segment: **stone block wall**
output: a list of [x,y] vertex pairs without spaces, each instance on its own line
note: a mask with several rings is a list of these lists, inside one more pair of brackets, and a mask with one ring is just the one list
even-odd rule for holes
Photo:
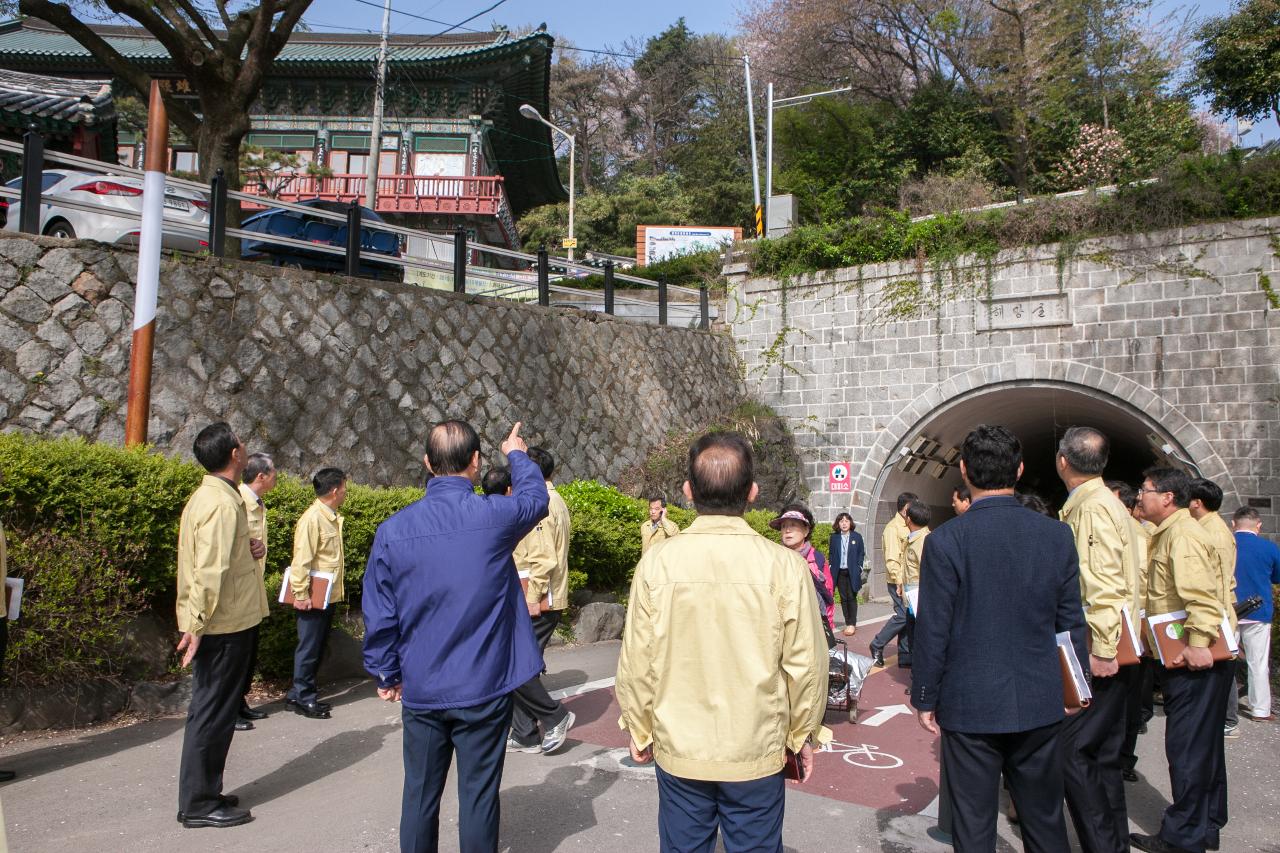
[[[819,516],[827,519],[848,507],[878,555],[878,531],[898,484],[912,482],[892,473],[902,450],[967,404],[974,419],[1017,415],[990,392],[1022,387],[1028,406],[1061,399],[1076,407],[1051,414],[1061,422],[1112,410],[1146,449],[1144,431],[1169,443],[1227,491],[1226,512],[1245,502],[1258,507],[1272,536],[1280,525],[1280,261],[1280,219],[1228,223],[1001,253],[989,262],[972,257],[939,265],[929,260],[836,270],[787,282],[755,277],[744,266],[729,269],[732,288],[725,315],[746,364],[750,389],[791,423],[804,464],[804,476]],[[852,492],[828,492],[828,462],[852,461]],[[964,434],[951,424],[950,443]]]
[[[220,260],[188,258],[162,262],[149,438],[161,450],[189,457],[194,434],[209,421],[228,420],[252,449],[272,452],[281,468],[305,476],[324,465],[342,466],[358,481],[375,484],[421,483],[424,442],[428,425],[447,417],[467,418],[480,432],[489,461],[514,420],[522,420],[530,443],[544,444],[561,461],[557,478],[596,478],[613,482],[671,429],[691,429],[730,412],[744,400],[740,362],[727,335],[629,323],[586,312],[493,301],[397,284],[376,283]],[[0,428],[122,442],[137,255],[95,244],[0,234]]]

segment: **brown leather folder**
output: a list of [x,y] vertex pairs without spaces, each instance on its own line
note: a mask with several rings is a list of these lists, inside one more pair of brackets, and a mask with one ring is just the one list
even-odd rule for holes
[[[1138,637],[1134,631],[1133,624],[1129,618],[1128,609],[1124,608],[1122,612],[1122,622],[1115,660],[1118,665],[1122,666],[1133,665],[1140,662],[1141,650]],[[1091,631],[1086,638],[1090,653],[1092,653],[1093,638]]]
[[[1184,610],[1169,614],[1148,616],[1145,622],[1147,634],[1151,639],[1157,652],[1157,657],[1161,664],[1167,668],[1182,668],[1186,666],[1185,660],[1173,663],[1188,646],[1185,636],[1185,622],[1187,615]],[[1229,625],[1225,618],[1210,648],[1213,661],[1218,662],[1233,659],[1237,653],[1232,647],[1226,636]]]
[[312,575],[310,585],[310,598],[313,610],[322,610],[326,608],[328,593],[330,582],[327,578]]
[[1065,632],[1058,635],[1058,646],[1059,660],[1063,684],[1063,704],[1066,709],[1079,709],[1087,707],[1091,701],[1091,692],[1085,675],[1068,634]]
[[[549,591],[540,602],[540,613],[545,613],[551,610],[550,597]],[[522,591],[526,596],[529,582],[527,577],[522,576],[519,578]]]

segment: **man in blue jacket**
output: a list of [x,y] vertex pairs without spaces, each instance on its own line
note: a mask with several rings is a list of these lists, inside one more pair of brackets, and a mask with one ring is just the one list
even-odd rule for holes
[[[1244,505],[1233,513],[1234,538],[1237,544],[1235,572],[1237,601],[1243,601],[1253,596],[1261,596],[1262,606],[1239,620],[1240,643],[1248,669],[1247,707],[1241,706],[1249,718],[1259,721],[1270,721],[1274,719],[1271,708],[1269,661],[1273,612],[1273,586],[1280,583],[1280,547],[1261,536],[1261,518],[1256,509]],[[1238,700],[1234,690],[1229,698],[1233,704]]]
[[960,472],[973,497],[969,511],[939,527],[926,539],[923,551],[913,658],[912,701],[924,729],[942,733],[942,757],[950,783],[955,850],[994,851],[1000,774],[1003,769],[1018,811],[1026,849],[1056,853],[1069,851],[1063,808],[1064,786],[1059,733],[1065,714],[1063,684],[1055,634],[1067,631],[1080,661],[1087,660],[1084,619],[1079,589],[1077,551],[1069,526],[1023,508],[1012,495],[1023,470],[1019,440],[1003,426],[975,427],[962,446]]
[[404,783],[400,829],[401,853],[422,853],[438,849],[439,805],[452,757],[457,751],[460,850],[497,851],[500,814],[499,795],[507,734],[512,718],[512,691],[542,671],[543,663],[512,558],[513,547],[548,513],[548,492],[540,468],[530,460],[517,423],[501,447],[511,469],[512,495],[477,496],[474,492],[480,469],[480,440],[472,427],[460,420],[437,424],[429,435],[425,462],[434,475],[423,498],[386,520],[377,530],[364,579],[365,667],[377,679],[380,698],[402,702]]

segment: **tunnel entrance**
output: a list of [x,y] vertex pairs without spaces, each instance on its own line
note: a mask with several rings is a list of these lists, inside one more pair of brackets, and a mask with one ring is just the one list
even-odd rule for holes
[[1083,386],[1048,382],[1024,381],[987,386],[946,403],[925,416],[891,453],[892,467],[881,479],[873,500],[877,529],[893,515],[896,496],[903,491],[914,492],[933,508],[935,525],[953,516],[950,500],[952,490],[961,484],[957,451],[967,433],[978,424],[999,424],[1008,427],[1022,442],[1025,470],[1018,489],[1038,493],[1055,513],[1066,501],[1066,491],[1056,473],[1054,461],[1058,441],[1067,428],[1077,425],[1092,426],[1106,433],[1111,443],[1110,460],[1105,477],[1139,485],[1143,469],[1156,463],[1187,467],[1161,450],[1169,444],[1177,457],[1189,458],[1177,441],[1149,417],[1116,397]]

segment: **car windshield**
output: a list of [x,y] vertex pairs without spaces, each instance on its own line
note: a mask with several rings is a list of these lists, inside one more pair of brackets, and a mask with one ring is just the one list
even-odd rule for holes
[[[66,177],[64,174],[47,172],[42,174],[42,192],[47,191]],[[22,185],[23,179],[19,177],[11,180],[6,184],[7,188],[20,189]]]

